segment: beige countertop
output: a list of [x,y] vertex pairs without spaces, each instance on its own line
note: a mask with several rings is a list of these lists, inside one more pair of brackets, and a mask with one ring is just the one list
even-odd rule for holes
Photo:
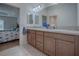
[[49,32],[61,33],[66,34],[75,35],[79,35],[79,31],[69,30],[57,29],[51,29],[39,28],[28,28],[26,29],[36,30]]

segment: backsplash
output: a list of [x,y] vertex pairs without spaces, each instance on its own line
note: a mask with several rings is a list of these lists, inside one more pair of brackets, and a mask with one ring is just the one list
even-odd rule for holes
[[56,29],[61,29],[70,30],[74,30],[79,31],[79,26],[57,26]]

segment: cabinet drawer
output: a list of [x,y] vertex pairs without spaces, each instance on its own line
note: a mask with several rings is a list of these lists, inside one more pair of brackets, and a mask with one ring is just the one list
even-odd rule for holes
[[55,38],[64,40],[74,42],[74,36],[62,34],[55,34]]
[[60,40],[56,40],[56,55],[59,56],[73,56],[74,54],[74,43],[72,43],[65,41]]
[[45,32],[44,35],[45,37],[54,38],[54,34],[49,32]]
[[35,39],[31,39],[31,44],[34,48],[35,46]]
[[41,51],[43,51],[43,44],[39,42],[36,42],[36,48],[40,50]]
[[42,43],[43,43],[43,36],[39,35],[36,35],[36,41],[38,41]]
[[36,35],[42,35],[43,37],[43,32],[39,31],[38,32],[37,30]]
[[35,34],[32,33],[31,35],[32,36],[30,37],[35,39]]
[[53,38],[45,37],[44,40],[44,53],[45,53],[49,55],[55,55],[55,39]]
[[35,31],[31,30],[28,30],[29,32],[35,34]]

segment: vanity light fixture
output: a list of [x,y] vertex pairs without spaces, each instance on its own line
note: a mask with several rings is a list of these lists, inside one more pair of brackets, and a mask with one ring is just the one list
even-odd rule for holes
[[41,6],[39,4],[37,7],[33,8],[33,12],[38,12],[41,8]]
[[57,5],[59,3],[50,3],[53,5]]

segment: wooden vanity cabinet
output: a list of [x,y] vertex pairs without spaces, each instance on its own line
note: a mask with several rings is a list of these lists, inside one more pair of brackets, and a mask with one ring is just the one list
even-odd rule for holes
[[35,31],[31,30],[28,30],[27,33],[27,42],[33,46],[34,48],[35,46]]
[[75,50],[74,43],[75,45],[74,40],[74,36],[61,34],[56,34],[56,38],[55,36],[56,40],[56,55],[59,56],[74,56],[75,53],[74,48]]
[[79,56],[79,36],[77,35],[61,34],[62,33],[48,32],[42,31],[32,30],[28,30],[27,37],[27,39],[28,43],[35,47],[39,50],[43,52],[48,55],[53,56]]
[[44,32],[44,53],[46,53],[46,54],[51,56],[55,56],[55,39],[53,38],[53,34],[52,33]]
[[44,53],[46,53],[46,54],[51,56],[55,56],[55,40],[51,38],[45,37],[44,42]]
[[79,56],[79,36],[75,36],[75,56]]
[[56,56],[74,56],[74,43],[65,41],[60,40],[56,40]]

